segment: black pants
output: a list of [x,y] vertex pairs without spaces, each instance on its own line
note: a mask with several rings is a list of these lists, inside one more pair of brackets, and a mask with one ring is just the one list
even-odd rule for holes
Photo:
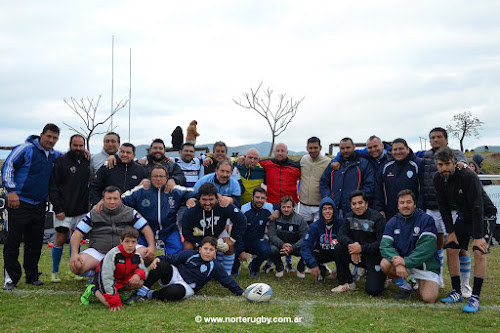
[[325,264],[336,260],[335,251],[337,250],[324,250],[317,248],[316,248],[311,252],[319,266],[320,272],[323,278],[327,277],[326,276],[327,271],[326,267],[321,264]]
[[[363,260],[355,266],[365,268],[367,272],[365,288],[366,293],[372,296],[379,296],[383,291],[386,277],[382,272],[380,267],[381,255],[377,253],[378,254],[362,254],[361,259]],[[349,264],[352,263],[350,254],[346,245],[338,244],[335,249],[337,268],[337,276],[340,285],[353,282],[351,273],[349,268]]]
[[[173,269],[171,264],[165,261],[160,261],[158,264],[156,269],[150,271],[147,278],[144,283],[145,287],[151,288],[157,281],[161,280],[163,284],[167,284],[171,281],[173,274]],[[175,301],[183,299],[186,293],[185,287],[180,284],[174,283],[164,287],[159,290],[153,292],[152,298],[164,301]]]
[[[284,266],[282,260],[281,261],[282,254],[280,254],[280,249],[278,249],[275,245],[271,244],[270,247],[270,253],[269,257],[275,265],[276,267],[276,272],[279,272],[284,270]],[[304,272],[306,266],[304,260],[301,258],[300,249],[298,249],[293,251],[291,255],[295,256],[300,257],[299,263],[297,265],[297,271],[302,272]]]
[[24,261],[23,265],[26,276],[26,283],[30,283],[39,279],[38,270],[38,263],[41,255],[41,251],[44,234],[46,203],[36,205],[32,205],[21,201],[19,208],[15,209],[8,208],[8,235],[3,249],[4,261],[4,267],[13,282],[16,286],[22,276],[22,272],[20,264],[18,260],[20,243],[24,240]]

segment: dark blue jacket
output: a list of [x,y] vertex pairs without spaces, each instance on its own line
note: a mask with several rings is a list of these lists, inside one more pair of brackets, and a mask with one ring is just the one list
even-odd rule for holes
[[351,211],[349,197],[352,191],[359,189],[363,191],[370,200],[373,196],[375,182],[374,177],[374,169],[366,159],[360,158],[358,153],[354,152],[354,156],[350,161],[340,160],[340,168],[336,171],[332,169],[331,164],[326,168],[320,180],[320,190],[322,197],[331,197],[335,203],[336,212],[340,208],[345,213]]
[[185,204],[187,200],[193,196],[195,192],[180,186],[175,186],[173,190],[169,193],[165,193],[163,186],[160,190],[153,186],[148,190],[140,189],[131,193],[131,195],[123,197],[123,204],[133,208],[139,212],[148,222],[154,233],[159,232],[159,238],[164,239],[174,232],[177,228],[176,222],[177,218],[177,213],[180,207]]
[[[357,149],[354,151],[358,153],[360,157],[367,159],[371,164],[375,171],[377,171],[391,156],[391,146],[387,144],[384,143],[384,149],[382,155],[382,156],[377,159],[373,158],[368,152],[367,148],[361,149]],[[341,154],[339,151],[336,156],[332,160],[331,162],[340,162],[341,158]]]
[[[313,249],[318,249],[321,251],[331,251],[333,255],[335,247],[332,243],[333,240],[337,238],[338,232],[342,223],[342,219],[338,217],[333,201],[329,196],[322,199],[319,208],[319,219],[310,225],[304,238],[301,249],[301,256],[305,261],[309,268],[313,268],[318,266],[318,264],[312,253]],[[334,218],[331,229],[327,228],[321,213],[323,205],[328,203],[334,206]]]
[[243,291],[239,285],[232,277],[227,275],[223,266],[214,260],[207,262],[203,260],[198,252],[194,250],[187,250],[174,255],[168,254],[165,256],[159,256],[160,260],[165,260],[176,267],[185,282],[192,287],[195,293],[199,291],[204,285],[212,279],[216,280],[222,285],[238,296],[242,295]]
[[21,201],[31,204],[39,204],[47,200],[49,189],[49,182],[55,161],[62,153],[51,149],[47,156],[45,151],[39,142],[39,136],[32,135],[27,138],[25,143],[14,148],[5,161],[2,167],[2,182],[6,188],[8,193],[13,192],[17,193]]
[[246,229],[241,241],[236,242],[235,245],[237,252],[240,253],[244,251],[244,243],[250,243],[257,240],[264,239],[265,231],[269,217],[274,211],[272,204],[266,202],[262,208],[257,208],[253,205],[251,201],[242,206],[241,210],[244,214],[247,220]]
[[411,152],[403,161],[399,162],[392,160],[387,161],[377,172],[375,186],[375,195],[373,208],[378,211],[384,211],[388,220],[398,213],[397,194],[402,190],[407,189],[412,190],[417,199],[417,206],[422,207],[423,198],[419,196],[421,190],[422,168],[421,169],[422,161]]

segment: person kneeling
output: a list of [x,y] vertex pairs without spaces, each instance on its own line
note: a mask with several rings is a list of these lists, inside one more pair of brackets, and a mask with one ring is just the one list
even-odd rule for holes
[[[238,296],[243,296],[244,292],[238,284],[232,277],[227,275],[223,266],[215,260],[217,248],[217,240],[211,236],[207,236],[200,242],[199,252],[192,250],[186,250],[174,255],[169,254],[155,258],[152,263],[149,275],[142,287],[133,295],[127,300],[127,304],[131,304],[142,301],[147,298],[151,298],[166,301],[176,301],[193,296],[197,292],[202,289],[204,285],[212,279],[217,280],[222,285]],[[149,290],[158,280],[164,286],[159,290]]]
[[93,293],[104,305],[108,306],[111,311],[119,311],[122,305],[119,293],[122,290],[135,290],[142,286],[147,275],[147,271],[143,259],[136,251],[136,247],[138,243],[139,233],[137,229],[128,226],[123,229],[120,239],[120,245],[110,250],[99,264],[92,282],[81,297],[81,303],[88,306],[90,297]]
[[346,214],[346,219],[340,228],[338,235],[339,244],[336,249],[337,274],[339,282],[339,286],[331,291],[339,293],[351,289],[355,286],[349,267],[350,263],[366,269],[366,279],[365,290],[368,295],[373,296],[379,296],[383,291],[386,277],[382,272],[380,266],[381,257],[379,248],[385,226],[385,218],[377,211],[368,207],[368,202],[366,196],[363,191],[355,190],[350,195],[350,202],[352,211]]
[[397,196],[399,213],[387,222],[380,245],[380,251],[382,255],[381,268],[385,275],[392,279],[401,289],[395,297],[396,301],[408,298],[415,286],[415,278],[419,283],[420,295],[425,303],[434,303],[438,297],[439,289],[439,276],[440,266],[436,251],[437,247],[437,230],[433,218],[416,207],[416,201],[414,193],[410,190],[401,190]]

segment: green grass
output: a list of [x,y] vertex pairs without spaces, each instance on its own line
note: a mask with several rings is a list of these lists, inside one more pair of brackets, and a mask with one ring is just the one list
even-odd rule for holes
[[[61,268],[63,282],[59,284],[48,283],[51,270],[51,250],[44,246],[40,267],[46,284],[42,287],[26,286],[22,280],[14,292],[0,292],[0,332],[32,331],[37,332],[57,331],[144,332],[173,331],[190,332],[246,332],[250,331],[269,332],[294,331],[299,332],[324,331],[347,332],[436,332],[451,331],[494,332],[500,330],[500,247],[494,247],[488,258],[488,272],[481,296],[482,311],[474,315],[462,314],[460,305],[445,306],[440,304],[424,305],[419,298],[418,293],[414,293],[408,301],[396,302],[392,300],[398,288],[392,283],[380,298],[368,297],[363,290],[363,281],[358,283],[359,290],[334,296],[329,290],[337,284],[335,280],[328,280],[323,284],[316,284],[308,274],[303,281],[290,274],[279,280],[272,274],[260,274],[258,281],[267,283],[272,286],[274,293],[273,299],[268,303],[258,304],[248,303],[241,297],[236,297],[216,282],[208,284],[197,297],[175,303],[151,301],[130,306],[124,306],[120,312],[111,312],[94,299],[89,306],[79,305],[79,298],[87,282],[68,280],[65,274],[67,270],[67,245]],[[274,324],[236,323],[195,323],[195,315],[207,316],[232,317],[302,317],[302,323]],[[249,278],[247,269],[243,267],[237,281],[243,288],[256,281]],[[440,291],[440,298],[449,290],[449,280],[446,288]]]

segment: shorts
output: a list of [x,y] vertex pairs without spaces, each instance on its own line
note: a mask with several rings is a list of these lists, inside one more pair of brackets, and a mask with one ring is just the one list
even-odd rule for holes
[[439,275],[431,271],[419,270],[421,269],[414,268],[410,268],[412,269],[407,269],[408,273],[414,278],[418,280],[421,280],[432,281],[438,284],[439,285],[440,284],[439,279]]
[[84,253],[88,255],[89,255],[100,262],[104,257],[106,255],[101,253],[100,252],[93,248],[89,248],[80,253]]
[[[455,223],[455,232],[460,248],[467,251],[469,246],[470,240],[472,237],[472,225],[463,223],[463,220],[459,218]],[[483,237],[487,234],[486,222],[483,221],[483,229],[481,233]]]
[[[447,234],[445,226],[441,215],[439,210],[435,210],[427,209],[426,214],[430,215],[434,219],[438,234]],[[452,210],[452,214],[453,224],[457,220],[458,214],[456,210]]]
[[56,218],[54,218],[54,228],[56,229],[60,227],[68,228],[70,230],[74,230],[76,226],[87,214],[86,213],[81,215],[73,217],[68,217],[68,216],[63,220],[62,221]]
[[190,297],[194,295],[195,293],[192,287],[184,281],[178,270],[176,266],[172,265],[172,277],[170,281],[167,285],[160,283],[161,286],[164,287],[168,285],[175,284],[179,284],[181,285],[185,288],[186,292],[184,297],[183,298],[185,299]]
[[309,224],[312,222],[317,220],[319,216],[319,206],[312,206],[306,205],[300,202],[299,202],[296,208],[295,212],[304,218],[305,221]]

